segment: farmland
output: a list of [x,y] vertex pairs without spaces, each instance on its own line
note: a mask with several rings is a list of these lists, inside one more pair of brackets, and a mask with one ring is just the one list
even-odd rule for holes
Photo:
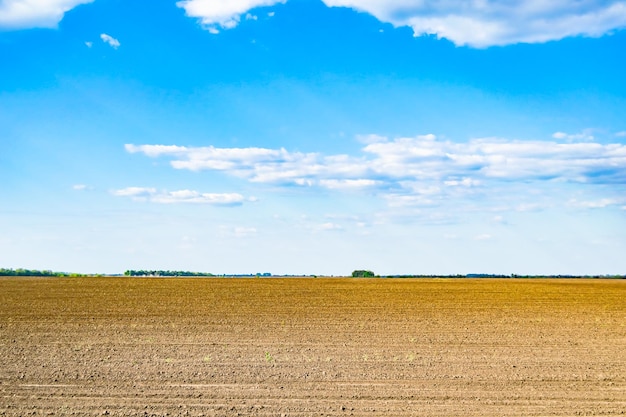
[[359,416],[532,416],[623,415],[626,411],[626,280],[416,279],[343,279],[317,278],[261,279],[126,278],[11,278],[0,278],[0,415],[13,416],[33,415],[276,416],[350,415]]

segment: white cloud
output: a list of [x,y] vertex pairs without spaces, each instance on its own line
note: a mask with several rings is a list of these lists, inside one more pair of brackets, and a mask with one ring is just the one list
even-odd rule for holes
[[530,43],[545,42],[578,35],[597,37],[626,26],[626,4],[620,0],[586,0],[582,1],[568,0],[541,1],[515,0],[508,1],[494,0],[479,0],[470,2],[462,0],[435,0],[431,1],[411,0],[322,0],[330,7],[349,7],[370,13],[382,21],[391,23],[395,26],[408,26],[412,28],[416,36],[431,35],[450,40],[459,46],[485,47],[518,43]]
[[87,185],[83,184],[76,184],[72,186],[72,189],[78,191],[83,191],[88,189],[89,187]]
[[552,137],[559,140],[565,140],[571,142],[576,142],[583,141],[588,142],[593,141],[596,139],[591,132],[591,130],[583,130],[585,131],[575,134],[568,134],[564,132],[555,132]]
[[88,41],[86,43],[85,41],[85,45],[89,48],[92,48],[93,44],[92,42]]
[[388,194],[384,195],[389,207],[401,208],[402,207],[420,207],[431,206],[435,205],[436,201],[432,198],[423,195],[401,194]]
[[123,197],[146,197],[154,194],[157,192],[155,188],[133,187],[128,187],[126,188],[112,191],[112,195]]
[[383,184],[381,183],[383,182],[370,179],[345,179],[341,180],[337,179],[330,179],[326,180],[320,180],[319,183],[320,186],[330,189],[344,190],[355,189],[361,189],[375,187]]
[[165,204],[190,203],[229,206],[240,205],[247,201],[256,201],[254,198],[247,199],[239,193],[201,193],[197,191],[189,190],[167,191],[158,191],[154,188],[132,187],[122,189],[112,191],[113,195],[121,197],[129,197],[141,201],[149,201],[154,203]]
[[119,48],[120,44],[118,40],[107,34],[104,33],[99,36],[102,40],[102,41],[108,44],[113,48],[115,49]]
[[0,29],[17,29],[40,28],[55,28],[63,18],[66,12],[81,4],[91,3],[94,0],[2,0],[0,3]]
[[[626,3],[622,0],[557,0],[551,1],[529,0],[478,0],[469,2],[462,0],[322,0],[328,7],[347,7],[369,13],[384,22],[388,22],[397,27],[406,26],[413,28],[415,36],[432,35],[450,40],[458,46],[467,45],[480,48],[499,45],[546,42],[572,36],[601,36],[626,26]],[[269,6],[283,2],[287,0],[232,0],[228,1],[198,0],[186,0],[177,2],[178,7],[184,8],[188,16],[199,18],[204,26],[213,27],[234,28],[248,11],[256,7]]]
[[479,181],[475,180],[471,178],[464,178],[460,179],[453,179],[442,182],[447,186],[450,187],[475,187],[480,185],[482,183]]
[[336,231],[343,230],[342,226],[338,224],[330,222],[325,222],[327,223],[320,224],[318,229],[324,231]]
[[[609,184],[624,183],[626,179],[626,145],[589,142],[564,143],[553,141],[522,141],[493,138],[477,139],[462,143],[440,140],[432,134],[411,138],[400,138],[393,140],[381,140],[363,146],[361,155],[324,155],[317,153],[291,152],[285,149],[249,148],[185,147],[171,145],[126,145],[126,151],[133,153],[141,153],[150,157],[168,157],[173,168],[196,171],[207,170],[218,171],[253,182],[290,186],[319,187],[336,190],[372,190],[394,207],[434,205],[443,199],[488,192],[497,183],[535,183],[539,184],[564,183]],[[528,203],[519,201],[511,205],[519,205],[519,210],[535,210]]]
[[284,149],[250,148],[190,148],[175,146],[151,145],[126,145],[126,149],[133,153],[140,152],[152,157],[163,156],[173,157],[172,166],[177,169],[226,171],[249,179],[254,182],[287,182],[296,183],[296,179],[310,179],[309,184],[317,184],[319,180],[325,180],[324,185],[339,184],[338,180],[352,180],[362,184],[364,180],[378,181],[393,179],[395,183],[401,180],[442,179],[446,186],[477,186],[481,178],[522,179],[558,178],[563,180],[589,182],[599,176],[621,175],[626,164],[626,146],[619,144],[576,143],[570,144],[534,141],[512,141],[500,139],[478,139],[465,143],[456,143],[428,138],[399,138],[401,139],[367,145],[362,149],[370,158],[354,157],[344,155],[324,156],[313,153],[291,153]]
[[607,198],[598,200],[592,201],[581,201],[574,199],[570,200],[568,203],[569,206],[579,208],[588,209],[592,209],[605,208],[609,206],[618,205],[624,202],[615,199]]
[[137,146],[130,144],[125,144],[125,150],[130,153],[143,153],[151,157],[155,157],[166,154],[174,154],[178,153],[182,154],[187,151],[187,147],[175,146],[151,145],[147,145]]
[[620,131],[615,134],[616,137],[621,137],[619,138],[626,137],[626,131]]
[[238,238],[246,238],[255,236],[258,234],[258,230],[254,227],[237,226],[235,227],[222,225],[218,227],[219,232],[219,236],[223,238],[231,237]]
[[237,237],[248,237],[253,236],[257,234],[257,229],[253,227],[235,227],[233,231],[233,234]]
[[274,5],[278,3],[285,3],[287,0],[230,0],[226,1],[204,0],[184,0],[176,3],[178,7],[183,8],[187,16],[198,18],[205,27],[215,33],[217,27],[221,27],[225,29],[230,29],[236,27],[239,23],[242,16],[253,16],[247,13],[248,11],[258,7],[265,7]]
[[490,240],[494,237],[492,235],[488,234],[481,234],[474,237],[474,240],[481,241]]
[[178,190],[180,191],[165,192],[152,196],[151,201],[157,203],[165,204],[186,203],[202,204],[221,205],[241,205],[245,201],[245,197],[237,193],[200,193],[196,191],[188,190]]

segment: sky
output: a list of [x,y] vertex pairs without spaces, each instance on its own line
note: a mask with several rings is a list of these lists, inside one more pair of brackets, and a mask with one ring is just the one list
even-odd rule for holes
[[248,273],[349,275],[354,269],[369,269],[378,274],[626,274],[626,1],[604,0],[431,0],[123,0],[0,0],[0,266],[86,273],[121,273],[128,269],[190,270],[223,274]]

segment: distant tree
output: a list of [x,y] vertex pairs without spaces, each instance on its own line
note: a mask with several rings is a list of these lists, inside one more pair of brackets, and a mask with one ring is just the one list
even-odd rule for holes
[[63,272],[54,272],[50,270],[33,270],[20,268],[16,269],[12,269],[0,268],[0,276],[25,276],[48,277],[66,277],[70,274]]
[[367,270],[356,270],[352,272],[352,277],[375,277],[375,276],[374,272]]
[[179,271],[165,270],[126,270],[124,273],[125,276],[138,277],[196,277],[213,276],[213,274],[204,272]]

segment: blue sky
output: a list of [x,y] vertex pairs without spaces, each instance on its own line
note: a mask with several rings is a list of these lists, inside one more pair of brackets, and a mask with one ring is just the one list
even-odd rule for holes
[[129,269],[180,269],[218,273],[345,274],[364,268],[383,274],[517,273],[522,274],[626,274],[626,1],[546,1],[290,0],[177,1],[107,0],[0,0],[0,267],[116,273]]

